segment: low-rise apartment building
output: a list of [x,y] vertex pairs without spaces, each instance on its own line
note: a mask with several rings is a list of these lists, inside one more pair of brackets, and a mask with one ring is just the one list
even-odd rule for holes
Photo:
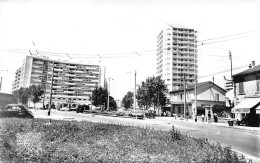
[[236,96],[235,104],[236,102],[235,107],[231,110],[235,115],[235,119],[240,120],[245,117],[248,116],[249,121],[248,125],[253,126],[259,126],[260,118],[260,65],[256,66],[255,67],[255,62],[253,61],[249,69],[246,70],[237,74],[233,75],[233,79],[235,87],[235,98]]

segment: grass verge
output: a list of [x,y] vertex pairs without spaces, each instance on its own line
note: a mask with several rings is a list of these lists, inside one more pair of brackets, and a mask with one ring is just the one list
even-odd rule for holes
[[198,163],[202,162],[217,163],[222,162],[235,163],[243,163],[247,161],[241,156],[232,151],[230,147],[223,147],[218,143],[214,143],[205,138],[196,138],[181,134],[180,132],[173,128],[171,131],[160,131],[147,128],[142,128],[122,125],[72,121],[63,121],[53,120],[50,124],[48,120],[40,119],[0,119],[0,159],[4,162],[163,162],[161,163],[170,162],[186,163],[191,162]]

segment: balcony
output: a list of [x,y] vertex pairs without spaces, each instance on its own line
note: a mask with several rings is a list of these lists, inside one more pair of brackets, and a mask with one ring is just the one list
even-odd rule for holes
[[78,75],[74,74],[65,74],[65,76],[77,77],[76,76]]

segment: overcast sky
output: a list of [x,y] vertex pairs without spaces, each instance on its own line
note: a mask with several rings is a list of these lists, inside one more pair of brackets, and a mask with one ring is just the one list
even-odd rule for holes
[[[14,78],[14,73],[16,69],[20,67],[25,56],[29,54],[28,50],[35,51],[56,52],[62,54],[53,58],[68,60],[66,53],[72,58],[71,61],[85,63],[97,63],[106,67],[107,73],[107,77],[115,78],[111,83],[111,95],[116,99],[121,99],[128,91],[132,91],[134,87],[134,73],[127,73],[137,71],[137,82],[139,83],[148,77],[156,74],[156,51],[157,36],[161,30],[169,24],[178,27],[192,28],[197,30],[198,40],[202,40],[237,34],[241,34],[231,37],[227,37],[217,40],[213,40],[210,42],[221,41],[217,43],[205,44],[211,41],[206,41],[204,45],[198,46],[198,70],[199,82],[212,80],[214,73],[214,79],[217,84],[222,87],[224,86],[223,76],[230,78],[230,72],[215,74],[219,72],[230,69],[230,61],[228,57],[230,50],[233,56],[233,67],[238,67],[248,65],[254,59],[259,66],[260,62],[260,0],[124,0],[120,1],[116,0],[21,0],[0,0],[0,74],[3,78],[3,83],[1,92],[11,93],[11,85]],[[245,68],[234,71],[234,73],[245,70]],[[19,51],[11,52],[13,49],[19,49]]]

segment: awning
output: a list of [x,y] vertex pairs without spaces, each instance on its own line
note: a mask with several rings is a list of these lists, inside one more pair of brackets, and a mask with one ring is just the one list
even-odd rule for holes
[[245,98],[237,105],[230,111],[233,113],[250,113],[250,109],[260,103],[260,98],[258,97],[259,98],[253,97],[247,97],[249,98]]

